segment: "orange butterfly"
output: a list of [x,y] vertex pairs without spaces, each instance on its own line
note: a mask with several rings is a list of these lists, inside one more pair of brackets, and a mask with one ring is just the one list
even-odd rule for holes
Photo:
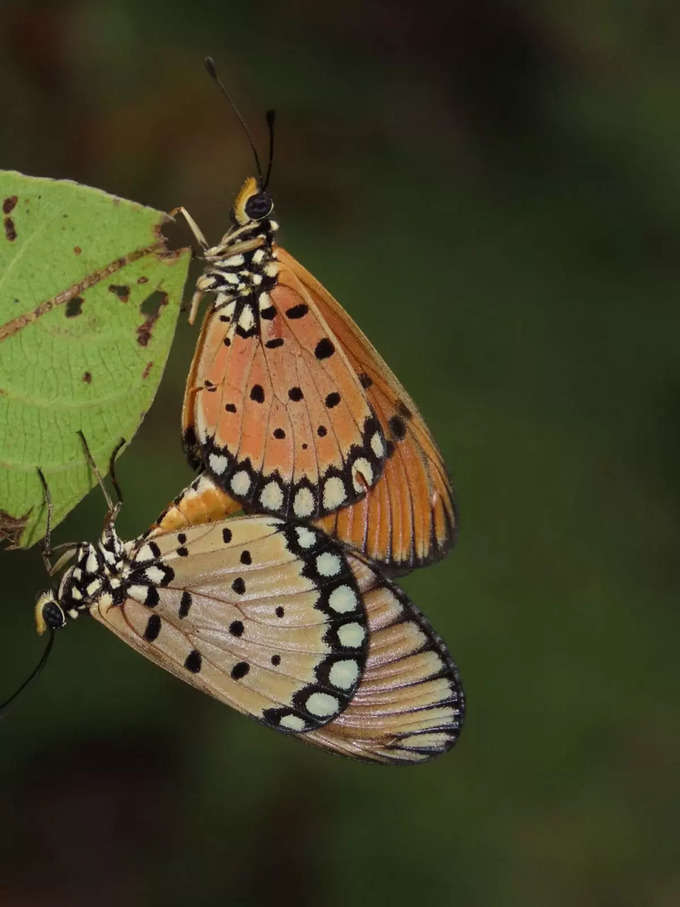
[[202,469],[218,488],[210,491],[210,518],[219,518],[240,509],[270,512],[282,518],[312,520],[339,539],[386,566],[405,570],[441,558],[455,538],[456,518],[452,489],[440,454],[412,399],[356,324],[324,287],[274,240],[278,225],[272,218],[273,202],[266,189],[271,163],[264,179],[253,145],[259,178],[247,178],[232,207],[231,225],[217,246],[210,247],[187,211],[181,209],[201,246],[206,267],[196,286],[189,319],[192,323],[204,292],[215,293],[214,303],[206,314],[187,381],[183,410],[183,437],[191,464]]

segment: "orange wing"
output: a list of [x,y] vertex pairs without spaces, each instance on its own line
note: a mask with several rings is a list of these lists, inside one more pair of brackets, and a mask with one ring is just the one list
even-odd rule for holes
[[[278,269],[274,287],[262,296],[257,314],[249,302],[235,301],[207,313],[188,380],[183,418],[188,450],[199,449],[193,465],[203,464],[218,486],[249,509],[270,511],[284,517],[316,519],[322,528],[379,563],[401,572],[442,558],[455,539],[457,521],[452,490],[441,455],[412,399],[361,330],[325,288],[282,247],[273,247]],[[236,509],[229,505],[221,515],[216,498],[207,507],[214,520]]]
[[404,388],[362,331],[334,298],[305,268],[280,246],[277,251],[278,259],[287,271],[295,275],[338,340],[365,390],[366,396],[380,422],[387,441],[387,459],[381,480],[359,501],[321,519],[317,525],[376,561],[397,569],[405,569],[426,564],[442,557],[455,540],[457,521],[452,489],[442,458],[421,415]]
[[187,383],[183,414],[185,443],[195,462],[201,462],[218,485],[250,509],[270,512],[284,518],[316,518],[362,498],[382,473],[386,445],[384,435],[353,367],[307,290],[284,263],[270,292],[239,298],[212,307],[206,315]]

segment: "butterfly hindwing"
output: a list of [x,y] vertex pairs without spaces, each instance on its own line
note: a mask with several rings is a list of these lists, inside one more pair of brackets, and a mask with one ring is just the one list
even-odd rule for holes
[[356,558],[349,559],[362,592],[367,616],[369,639],[367,660],[359,686],[347,709],[333,721],[305,736],[308,741],[342,754],[370,761],[405,764],[424,761],[451,748],[455,743],[462,728],[465,705],[464,694],[458,671],[444,643],[424,617],[402,591]]
[[418,409],[401,384],[362,331],[328,291],[298,262],[280,247],[277,254],[283,266],[297,278],[342,346],[382,427],[387,445],[387,457],[382,478],[363,499],[323,518],[320,524],[324,529],[363,552],[376,561],[400,569],[423,565],[443,556],[455,539],[456,517],[452,488],[440,453]]
[[[449,749],[458,739],[464,716],[464,695],[457,669],[444,643],[424,617],[401,590],[361,558],[346,553],[348,564],[354,576],[364,607],[368,639],[366,662],[356,690],[344,711],[323,727],[304,734],[304,739],[341,754],[372,761],[402,763],[418,762]],[[213,502],[218,516],[228,499],[207,476],[201,476],[159,520],[160,525],[172,524],[177,528],[181,520],[194,515],[203,520],[205,514],[194,502]],[[155,526],[150,538],[163,531]]]

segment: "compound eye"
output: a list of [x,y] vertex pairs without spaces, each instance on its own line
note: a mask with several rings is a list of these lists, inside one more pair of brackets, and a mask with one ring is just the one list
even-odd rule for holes
[[60,629],[65,625],[66,621],[64,613],[62,609],[55,600],[50,600],[45,602],[42,608],[42,617],[46,626],[53,630]]
[[273,201],[267,192],[260,192],[250,197],[245,204],[245,212],[250,219],[259,220],[263,219],[269,215],[273,209]]

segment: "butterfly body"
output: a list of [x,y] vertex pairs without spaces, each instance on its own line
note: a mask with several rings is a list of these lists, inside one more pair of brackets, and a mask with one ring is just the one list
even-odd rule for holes
[[270,516],[248,516],[164,532],[156,530],[124,543],[109,525],[98,544],[80,544],[73,565],[64,572],[57,593],[42,593],[35,608],[38,630],[59,628],[84,610],[141,654],[191,685],[272,728],[343,754],[374,761],[416,763],[446,750],[456,741],[462,722],[464,702],[457,671],[444,644],[407,598],[368,564],[348,554],[324,532],[302,524],[287,524]]

